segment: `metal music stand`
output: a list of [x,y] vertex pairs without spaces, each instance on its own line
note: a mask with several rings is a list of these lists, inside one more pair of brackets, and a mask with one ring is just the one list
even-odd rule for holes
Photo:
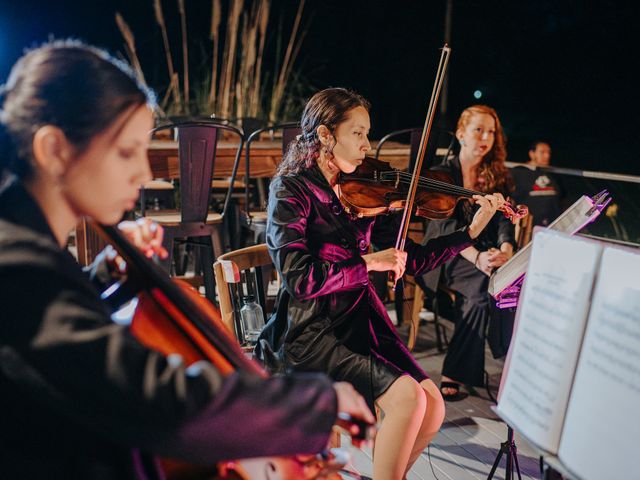
[[519,480],[522,480],[517,457],[517,448],[514,439],[514,430],[507,424],[508,430],[507,440],[501,444],[501,447],[498,453],[488,477],[487,480],[491,480],[493,477],[497,469],[503,454],[506,454],[506,463],[505,480],[514,480],[514,465]]

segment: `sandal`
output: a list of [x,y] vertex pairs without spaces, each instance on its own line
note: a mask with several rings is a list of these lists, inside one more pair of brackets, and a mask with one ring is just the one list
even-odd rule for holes
[[[442,381],[440,384],[440,392],[444,400],[447,401],[453,402],[462,400],[469,395],[460,391],[460,384],[456,382],[446,381]],[[445,394],[442,389],[452,389],[456,392],[452,394]]]

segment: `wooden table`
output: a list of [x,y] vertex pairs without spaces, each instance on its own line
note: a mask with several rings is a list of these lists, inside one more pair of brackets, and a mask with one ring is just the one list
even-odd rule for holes
[[[178,146],[176,141],[168,140],[152,140],[148,150],[149,159],[153,177],[159,179],[179,179]],[[269,178],[273,177],[282,155],[282,142],[278,140],[272,141],[257,141],[252,143],[250,172],[251,178]],[[104,244],[98,235],[83,221],[77,229],[76,244],[80,263],[86,265],[93,261],[94,255],[103,248]],[[237,142],[229,141],[219,141],[217,147],[214,174],[215,178],[225,178],[231,175],[237,149]],[[402,169],[407,167],[410,146],[396,142],[387,142],[381,151],[380,159],[389,162],[393,167]],[[237,174],[240,181],[244,175],[245,169],[245,160],[243,152]],[[373,156],[377,142],[372,142],[372,149],[369,153]]]
[[[178,150],[176,141],[168,140],[152,140],[148,151],[151,168],[154,178],[163,178],[168,179],[179,178]],[[281,162],[282,150],[282,143],[277,140],[274,141],[257,141],[252,143],[251,150],[250,177],[255,178],[269,178],[274,176],[277,166]],[[214,171],[214,176],[218,178],[231,176],[233,165],[237,151],[237,142],[219,141],[217,147]],[[386,142],[380,154],[380,159],[389,162],[396,168],[405,168],[408,162],[409,150],[409,145],[394,142]],[[243,152],[237,174],[240,178],[245,174],[245,160]],[[372,156],[377,142],[372,142],[372,149],[370,153]]]

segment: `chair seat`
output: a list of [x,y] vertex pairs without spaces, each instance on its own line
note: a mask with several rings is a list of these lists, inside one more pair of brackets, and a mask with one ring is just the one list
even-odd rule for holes
[[[178,212],[175,213],[160,213],[154,214],[154,213],[147,215],[147,219],[148,218],[157,223],[163,226],[168,227],[179,226],[181,222],[181,214]],[[217,213],[210,213],[207,215],[206,224],[217,224],[222,223],[223,218],[221,214]]]
[[251,211],[247,216],[246,212],[244,215],[246,219],[247,223],[260,223],[266,223],[267,221],[267,212],[265,211]]
[[[230,180],[226,179],[213,179],[212,182],[212,188],[217,189],[228,189],[230,184]],[[246,185],[243,181],[235,180],[233,184],[233,189],[244,189]]]
[[174,185],[170,182],[163,180],[151,180],[143,184],[143,188],[146,190],[174,190]]

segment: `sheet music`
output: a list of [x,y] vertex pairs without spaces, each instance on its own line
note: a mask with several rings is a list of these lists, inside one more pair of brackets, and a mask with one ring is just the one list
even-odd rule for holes
[[[489,286],[489,293],[495,297],[526,272],[531,253],[531,243],[521,249],[491,276]],[[571,207],[566,210],[555,220],[546,229],[572,234],[577,232],[599,214],[598,210],[594,211],[590,216],[586,214],[592,209],[593,204],[590,198],[586,196],[581,196]]]
[[637,464],[640,451],[638,447],[638,436],[640,429],[640,253],[609,247],[603,253],[602,262],[568,409],[560,446],[559,457],[567,467],[586,480],[609,478],[614,479],[639,478]]
[[602,247],[598,243],[546,230],[538,233],[534,238],[531,258],[517,315],[517,325],[498,405],[498,413],[511,420],[511,426],[542,448],[553,453],[557,452],[566,406],[574,374],[575,366],[582,339],[594,278]]

